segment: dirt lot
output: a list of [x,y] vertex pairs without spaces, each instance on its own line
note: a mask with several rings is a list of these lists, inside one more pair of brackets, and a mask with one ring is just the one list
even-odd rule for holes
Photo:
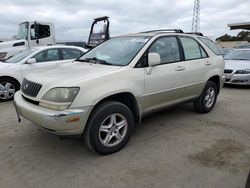
[[0,103],[0,188],[20,188],[39,187],[43,188],[66,187],[132,187],[205,188],[213,187],[228,188],[244,187],[250,167],[250,88],[230,88],[223,88],[216,107],[211,113],[203,115],[195,113],[191,104],[186,104],[146,117],[138,128],[127,146],[121,151],[115,154],[107,156],[100,156],[91,152],[82,144],[81,140],[69,138],[60,140],[57,136],[52,135],[41,130],[27,121],[18,123],[11,103]]

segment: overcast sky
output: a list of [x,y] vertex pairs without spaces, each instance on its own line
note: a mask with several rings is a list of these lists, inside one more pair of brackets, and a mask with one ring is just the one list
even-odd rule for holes
[[[55,23],[56,33],[56,40],[63,40],[71,41],[82,40],[87,40],[91,23],[93,18],[106,15],[110,17],[110,31],[112,36],[127,33],[153,29],[170,28],[179,28],[190,32],[192,23],[193,7],[194,0],[106,0],[44,0],[40,1],[36,0],[1,0],[0,9],[0,38],[8,38],[16,35],[19,23],[28,20],[47,21]],[[250,0],[201,0],[200,31],[209,36],[217,37],[225,33],[234,34],[237,32],[231,32],[227,26],[228,23],[243,22],[250,22]]]

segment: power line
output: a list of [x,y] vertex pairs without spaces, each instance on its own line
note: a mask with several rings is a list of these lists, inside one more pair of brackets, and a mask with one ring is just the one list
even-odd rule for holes
[[41,19],[39,18],[43,16],[43,15],[47,10],[48,5],[45,5],[45,7],[41,12],[37,18],[36,20]]

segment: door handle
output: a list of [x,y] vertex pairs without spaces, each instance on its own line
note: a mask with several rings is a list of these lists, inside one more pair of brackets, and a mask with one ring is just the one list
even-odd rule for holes
[[181,66],[177,66],[175,69],[175,71],[181,71],[185,70],[185,67]]
[[212,64],[208,61],[206,61],[205,63],[206,65],[210,65]]

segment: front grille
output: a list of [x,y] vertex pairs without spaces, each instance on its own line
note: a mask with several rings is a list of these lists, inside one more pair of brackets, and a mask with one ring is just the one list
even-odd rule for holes
[[229,74],[233,72],[233,70],[227,69],[225,69],[224,72],[225,73]]
[[34,82],[30,81],[26,79],[24,79],[22,85],[22,91],[24,94],[32,97],[36,97],[40,90],[42,86],[41,84],[38,84]]

